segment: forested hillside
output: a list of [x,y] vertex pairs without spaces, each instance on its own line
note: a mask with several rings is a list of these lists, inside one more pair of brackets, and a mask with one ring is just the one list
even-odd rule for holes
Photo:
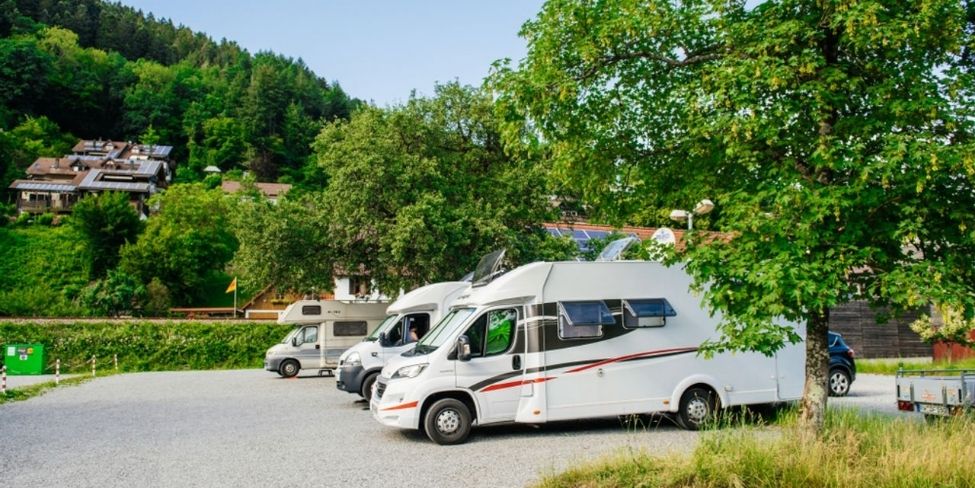
[[4,187],[38,156],[60,154],[78,138],[130,140],[174,145],[173,154],[180,165],[176,179],[182,182],[202,179],[202,168],[213,164],[225,171],[237,168],[251,170],[262,180],[281,180],[300,184],[320,179],[314,166],[305,167],[311,153],[310,144],[325,122],[347,117],[360,102],[349,97],[338,85],[314,74],[302,61],[267,52],[252,54],[229,41],[216,42],[205,35],[129,8],[96,0],[64,1],[0,0],[0,183]]

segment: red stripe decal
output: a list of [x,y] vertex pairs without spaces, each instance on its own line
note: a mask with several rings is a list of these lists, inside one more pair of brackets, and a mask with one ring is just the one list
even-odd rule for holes
[[541,378],[537,378],[532,380],[521,380],[503,383],[500,383],[488,386],[480,390],[482,392],[486,392],[509,388],[524,385],[524,384],[539,383],[554,379],[550,377],[545,377]]
[[650,357],[658,355],[676,352],[689,352],[694,351],[698,348],[690,347],[686,347],[682,348],[675,348],[650,351],[643,352],[607,359],[566,371],[566,373],[574,373],[601,366],[606,364],[638,358],[645,357]]
[[382,411],[395,410],[413,408],[419,404],[416,400],[412,402],[406,403],[394,406],[381,409]]

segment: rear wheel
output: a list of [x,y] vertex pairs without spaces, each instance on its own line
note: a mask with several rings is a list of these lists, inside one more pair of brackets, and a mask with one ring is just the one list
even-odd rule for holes
[[279,373],[282,377],[289,378],[296,376],[300,370],[300,366],[298,362],[292,359],[290,359],[282,362],[279,368]]
[[446,398],[437,401],[427,410],[424,419],[424,429],[428,437],[437,444],[444,445],[450,445],[463,443],[469,435],[471,429],[472,417],[469,408],[461,401],[451,398]]
[[699,386],[688,389],[681,398],[677,415],[677,422],[683,428],[689,430],[698,430],[705,424],[714,419],[717,408],[717,398],[713,391],[708,388]]
[[844,370],[840,368],[834,368],[830,370],[828,382],[829,390],[829,395],[839,397],[846,396],[849,392],[851,381],[850,375]]
[[373,386],[377,379],[379,373],[373,373],[368,375],[363,382],[360,392],[360,394],[367,402],[371,401],[372,391]]

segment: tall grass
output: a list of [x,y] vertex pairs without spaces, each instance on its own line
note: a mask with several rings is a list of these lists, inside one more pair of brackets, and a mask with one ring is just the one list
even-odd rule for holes
[[954,369],[970,369],[975,370],[975,358],[969,358],[952,362],[943,361],[935,362],[919,360],[913,360],[907,359],[899,361],[862,359],[857,360],[857,367],[858,373],[879,374],[894,375],[900,367],[906,370]]
[[854,410],[835,410],[828,413],[824,435],[817,439],[805,439],[797,433],[794,420],[783,421],[778,435],[769,435],[769,431],[749,428],[723,429],[703,433],[699,444],[691,454],[656,456],[647,453],[608,459],[593,465],[580,467],[542,481],[540,487],[839,487],[845,488],[926,487],[975,487],[975,421],[969,418],[957,418],[929,424],[909,419],[862,415]]

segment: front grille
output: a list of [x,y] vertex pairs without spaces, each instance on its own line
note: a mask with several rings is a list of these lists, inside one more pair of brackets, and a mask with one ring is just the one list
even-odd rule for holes
[[383,382],[379,380],[376,384],[376,392],[375,394],[377,398],[381,398],[385,390],[387,385]]

